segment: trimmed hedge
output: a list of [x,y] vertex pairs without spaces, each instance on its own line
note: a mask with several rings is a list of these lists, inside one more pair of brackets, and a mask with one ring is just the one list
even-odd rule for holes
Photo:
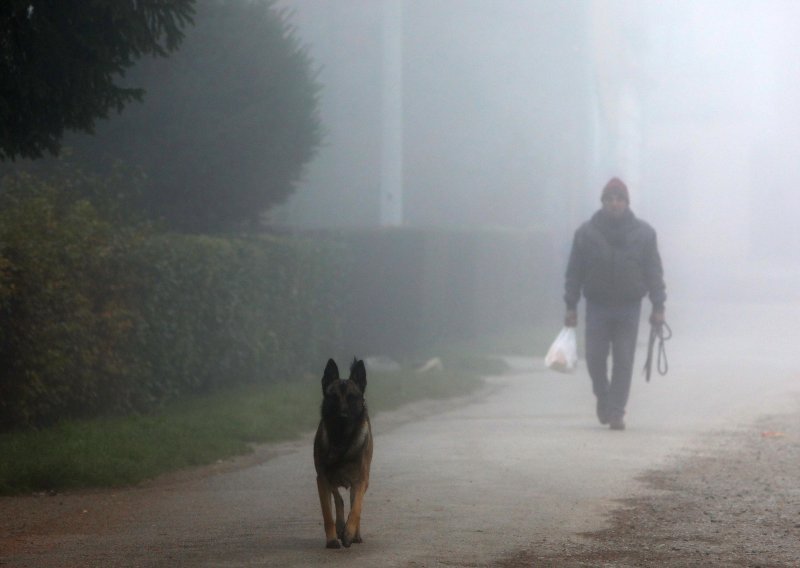
[[0,359],[0,429],[53,424],[63,419],[148,411],[184,395],[214,391],[229,386],[318,373],[328,357],[388,355],[399,359],[435,355],[442,344],[529,326],[549,316],[559,297],[554,285],[552,240],[547,232],[490,230],[464,231],[407,228],[325,232],[291,237],[266,236],[239,238],[158,234],[152,227],[127,220],[121,202],[103,198],[115,183],[79,176],[48,182],[22,176],[12,183],[4,180],[0,198]]
[[169,398],[185,392],[206,392],[228,384],[273,380],[306,371],[319,371],[316,366],[325,361],[341,342],[340,316],[342,311],[344,254],[340,246],[315,241],[268,237],[241,239],[170,235],[147,239],[131,259],[144,285],[136,302],[141,308],[133,352],[142,354],[153,370],[147,375],[158,381],[149,389],[158,393],[158,398]]
[[85,199],[69,199],[55,186],[26,179],[26,198],[17,198],[15,191],[4,191],[0,219],[0,323],[0,429],[51,424],[61,419],[145,411],[184,394],[210,391],[226,385],[267,380],[294,375],[319,365],[341,341],[342,269],[347,264],[341,247],[318,242],[267,237],[233,239],[158,234],[146,227],[114,222]]
[[328,238],[341,240],[356,260],[349,276],[350,302],[344,314],[347,332],[344,337],[347,348],[363,355],[388,355],[400,358],[433,356],[446,342],[470,340],[532,326],[559,313],[561,277],[558,272],[552,236],[547,230],[465,229],[394,228],[389,229],[369,229],[323,233]]

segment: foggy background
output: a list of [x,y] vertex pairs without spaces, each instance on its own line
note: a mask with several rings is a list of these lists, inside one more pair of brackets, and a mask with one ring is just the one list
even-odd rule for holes
[[800,229],[795,218],[800,206],[800,156],[797,132],[800,109],[800,4],[789,0],[649,1],[463,0],[281,0],[320,69],[322,118],[326,129],[325,143],[295,195],[270,215],[274,223],[303,228],[387,226],[544,228],[552,232],[560,261],[564,263],[574,229],[598,208],[601,186],[616,174],[629,184],[632,210],[658,230],[670,298],[787,300],[797,297],[800,269]]

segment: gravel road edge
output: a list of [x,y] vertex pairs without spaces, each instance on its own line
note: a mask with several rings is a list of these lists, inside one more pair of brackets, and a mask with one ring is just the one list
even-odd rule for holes
[[800,413],[799,396],[793,412],[763,416],[751,423],[738,428],[706,434],[689,452],[664,469],[647,471],[638,478],[646,488],[644,494],[619,500],[619,506],[610,513],[608,527],[596,532],[575,535],[565,543],[542,538],[527,549],[500,560],[496,568],[539,567],[666,567],[670,568],[708,566],[777,568],[800,566]]

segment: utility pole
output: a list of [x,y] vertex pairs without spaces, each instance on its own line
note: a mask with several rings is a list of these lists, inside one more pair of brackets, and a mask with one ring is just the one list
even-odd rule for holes
[[380,188],[380,226],[400,226],[403,222],[403,80],[402,68],[403,14],[402,0],[383,0],[383,32],[382,101],[381,167]]

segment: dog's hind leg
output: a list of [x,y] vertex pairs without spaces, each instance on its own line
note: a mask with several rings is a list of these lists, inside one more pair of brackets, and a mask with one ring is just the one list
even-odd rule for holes
[[326,548],[340,548],[340,544],[337,538],[331,506],[331,499],[332,489],[329,483],[322,475],[317,475],[317,482],[318,490],[322,512],[326,537]]
[[354,542],[362,542],[360,535],[360,518],[364,495],[366,491],[366,482],[360,482],[351,486],[351,507],[342,540],[342,544],[347,548]]
[[341,539],[344,537],[345,528],[344,507],[343,499],[338,489],[333,487],[332,491],[335,505],[336,531],[337,536]]

